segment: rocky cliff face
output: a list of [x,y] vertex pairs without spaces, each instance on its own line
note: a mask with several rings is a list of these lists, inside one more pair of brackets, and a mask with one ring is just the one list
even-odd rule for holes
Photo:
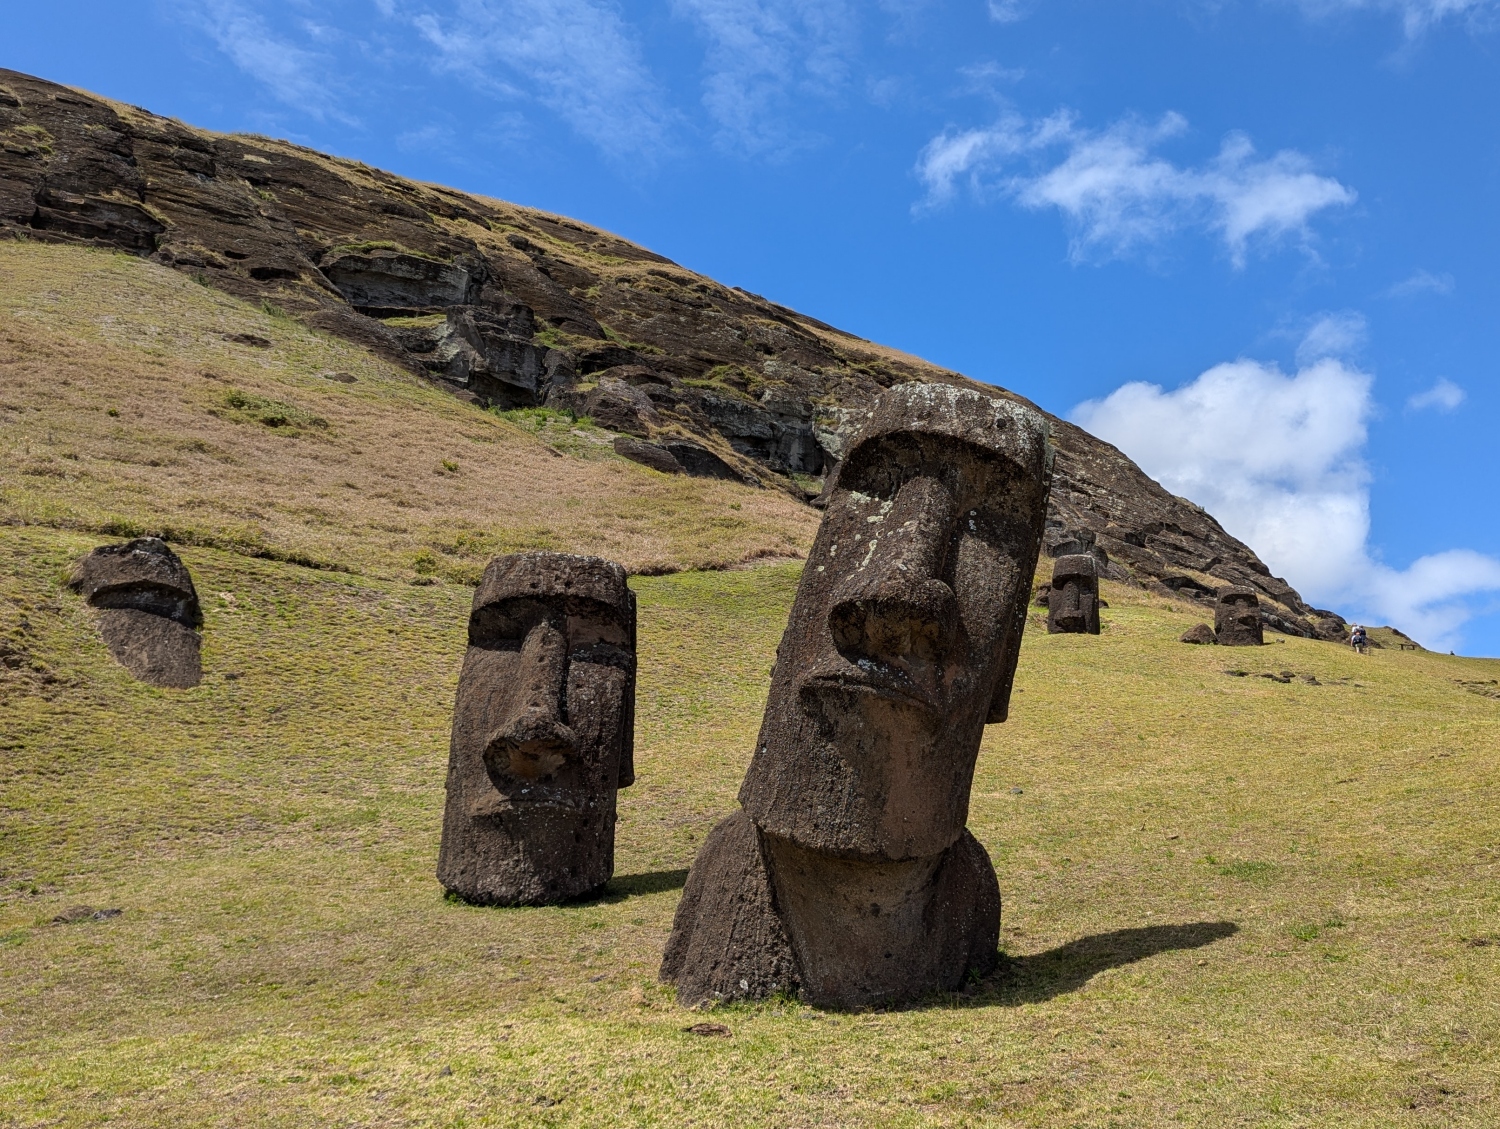
[[[88,242],[151,257],[243,299],[274,304],[314,326],[373,348],[474,402],[498,407],[545,406],[582,413],[621,435],[617,451],[659,469],[738,478],[812,498],[835,468],[857,418],[884,387],[911,380],[970,383],[962,376],[858,338],[739,289],[725,287],[612,235],[557,216],[402,178],[264,137],[216,134],[11,71],[0,70],[0,236]],[[1091,551],[1110,562],[1107,574],[1201,600],[1221,583],[1249,585],[1261,593],[1269,626],[1297,634],[1342,634],[1342,620],[1315,611],[1202,509],[1163,490],[1117,449],[1054,418],[1059,453],[1047,532],[1048,552]]]

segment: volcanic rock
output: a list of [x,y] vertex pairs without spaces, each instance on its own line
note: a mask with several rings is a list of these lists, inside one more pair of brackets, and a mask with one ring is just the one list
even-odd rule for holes
[[1047,596],[1049,633],[1084,633],[1098,635],[1100,630],[1098,584],[1096,560],[1092,555],[1080,553],[1058,557],[1054,566],[1053,576]]
[[1219,644],[1226,646],[1258,646],[1264,643],[1260,608],[1256,594],[1251,588],[1229,586],[1219,590],[1215,612],[1215,633]]
[[200,639],[197,629],[202,623],[201,609],[190,574],[180,558],[160,539],[148,537],[94,549],[80,562],[68,584],[99,612],[99,631],[113,657],[137,679],[160,687],[181,689],[196,686],[201,679]]
[[1218,642],[1215,632],[1208,624],[1201,623],[1191,628],[1180,637],[1180,642],[1189,644],[1204,645],[1212,645]]
[[551,904],[585,894],[603,885],[612,876],[617,789],[633,783],[636,604],[620,565],[597,558],[553,553],[527,553],[495,558],[486,570],[474,598],[454,714],[438,878],[446,890],[470,902],[485,904]]
[[660,972],[684,1003],[761,996],[795,986],[809,1002],[841,1008],[885,1004],[958,987],[969,973],[988,971],[996,959],[1001,897],[989,857],[965,827],[973,771],[984,724],[1005,719],[1043,526],[1051,453],[1042,416],[1008,399],[950,386],[907,384],[882,396],[847,452],[802,578],[778,655],[760,736],[740,794],[742,809],[715,828],[691,868]]

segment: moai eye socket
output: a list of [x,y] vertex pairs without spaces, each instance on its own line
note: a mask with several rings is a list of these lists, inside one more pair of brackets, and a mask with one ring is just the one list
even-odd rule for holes
[[566,617],[561,600],[520,597],[500,600],[477,609],[471,615],[469,625],[469,645],[493,649],[506,650],[519,648],[531,630],[541,623],[550,622],[560,626]]

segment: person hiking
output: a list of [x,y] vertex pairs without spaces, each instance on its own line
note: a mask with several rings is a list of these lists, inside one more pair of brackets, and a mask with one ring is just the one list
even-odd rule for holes
[[1363,654],[1367,654],[1368,639],[1365,628],[1361,625],[1354,625],[1351,635],[1350,644],[1357,653]]

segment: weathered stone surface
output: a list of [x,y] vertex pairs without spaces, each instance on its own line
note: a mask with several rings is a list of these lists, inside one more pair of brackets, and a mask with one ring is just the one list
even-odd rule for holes
[[163,540],[148,537],[95,549],[82,560],[68,583],[99,611],[99,630],[113,657],[139,680],[167,688],[191,688],[201,681],[200,639],[197,629],[202,623],[201,609],[190,574],[184,564]]
[[746,814],[738,811],[714,826],[692,864],[659,972],[663,981],[677,985],[678,998],[687,1005],[727,998],[762,998],[780,990],[796,990],[802,983],[784,926],[778,914],[758,829]]
[[1254,591],[1246,587],[1230,586],[1219,590],[1215,612],[1215,633],[1219,644],[1226,646],[1258,646],[1264,644],[1261,615],[1258,599]]
[[[788,938],[798,985],[812,1003],[844,1007],[891,1002],[958,985],[967,972],[993,963],[999,916],[999,891],[987,855],[965,828],[974,764],[984,725],[1006,714],[1044,521],[1051,453],[1042,416],[1010,400],[943,385],[908,384],[887,392],[868,415],[840,468],[781,643],[757,748],[739,796],[744,811],[726,821],[694,866],[662,971],[684,1002],[758,995],[788,975],[761,955],[769,926],[735,931],[743,905],[768,903]],[[770,894],[743,895],[719,873],[750,875]]]
[[664,473],[673,474],[683,473],[683,468],[669,450],[658,444],[643,441],[621,435],[612,442],[615,452],[625,458]]
[[587,894],[612,876],[617,789],[633,783],[635,600],[620,565],[596,558],[549,553],[528,553],[497,558],[488,566],[475,596],[468,629],[469,641],[455,706],[438,877],[445,889],[473,902],[487,904],[548,904]]
[[1180,641],[1187,644],[1204,645],[1212,645],[1218,642],[1215,632],[1208,624],[1200,623],[1187,631],[1180,637]]
[[469,303],[484,280],[464,265],[388,250],[377,250],[362,254],[349,253],[338,255],[322,264],[322,272],[352,306],[366,314],[392,316],[433,311]]
[[635,386],[615,378],[604,378],[585,397],[582,411],[600,427],[638,437],[648,436],[653,428],[662,422],[650,398]]
[[1047,598],[1049,633],[1084,633],[1098,635],[1100,631],[1098,583],[1096,559],[1091,555],[1081,553],[1058,557],[1054,565],[1053,576]]

